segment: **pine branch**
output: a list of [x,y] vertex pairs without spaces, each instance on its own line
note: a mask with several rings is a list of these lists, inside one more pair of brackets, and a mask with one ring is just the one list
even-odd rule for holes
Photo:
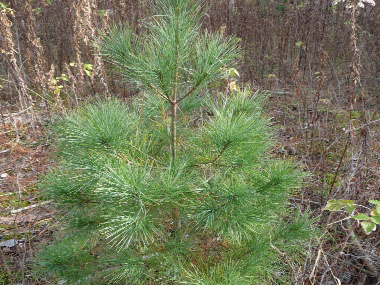
[[213,160],[207,162],[203,162],[200,164],[212,164],[216,162],[224,153],[228,147],[231,143],[231,141],[230,141],[226,143],[220,152]]
[[231,143],[231,141],[230,141],[226,143],[218,155],[213,159],[209,161],[205,162],[201,162],[198,164],[191,165],[191,167],[204,165],[213,164],[222,156],[227,149],[228,147]]
[[205,78],[207,77],[208,73],[209,72],[205,72],[203,75],[193,87],[181,98],[176,101],[175,103],[177,104],[181,102],[181,101],[187,97],[192,94],[192,92],[196,90],[202,83]]
[[170,103],[172,103],[171,99],[167,96],[164,96],[153,84],[149,83],[148,86],[153,90],[154,90],[157,95]]

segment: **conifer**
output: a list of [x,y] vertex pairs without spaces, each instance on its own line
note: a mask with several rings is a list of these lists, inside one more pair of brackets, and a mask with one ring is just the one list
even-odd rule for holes
[[202,30],[200,21],[204,15],[201,3],[187,0],[156,1],[156,15],[144,22],[144,33],[135,35],[130,27],[113,28],[99,40],[98,45],[104,57],[133,85],[141,91],[141,96],[128,105],[115,99],[104,100],[82,106],[56,124],[57,167],[47,175],[41,185],[46,195],[62,209],[64,221],[54,243],[40,251],[35,268],[42,274],[50,274],[58,280],[64,280],[69,284],[266,284],[273,282],[286,282],[289,277],[288,269],[283,263],[283,254],[294,260],[301,257],[304,244],[313,232],[308,215],[295,214],[287,204],[288,195],[300,187],[304,174],[290,162],[273,159],[270,154],[274,140],[270,121],[263,112],[264,96],[247,88],[235,86],[227,92],[212,92],[210,85],[222,78],[238,59],[240,52],[237,39]]

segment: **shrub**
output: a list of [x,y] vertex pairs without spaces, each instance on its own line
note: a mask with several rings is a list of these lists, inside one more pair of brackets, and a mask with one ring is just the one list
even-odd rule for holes
[[128,105],[113,99],[85,105],[61,121],[56,128],[58,166],[47,175],[41,185],[45,193],[63,209],[65,221],[56,242],[41,251],[36,267],[44,274],[49,273],[70,283],[100,284],[121,283],[130,284],[262,284],[271,280],[286,280],[289,274],[281,259],[280,251],[292,258],[299,256],[303,242],[313,232],[307,215],[293,215],[286,203],[289,192],[298,188],[304,175],[289,162],[274,160],[269,154],[273,141],[273,133],[269,125],[269,120],[263,113],[263,96],[251,92],[249,88],[230,88],[229,92],[212,95],[206,87],[223,76],[223,71],[239,57],[236,39],[200,31],[201,5],[192,1],[170,0],[156,3],[157,15],[146,24],[146,33],[137,37],[127,28],[113,29],[98,42],[103,54],[125,77],[143,91],[141,98]]

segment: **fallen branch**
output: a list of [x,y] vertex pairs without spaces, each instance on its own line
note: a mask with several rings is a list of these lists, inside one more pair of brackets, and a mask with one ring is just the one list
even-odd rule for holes
[[11,213],[11,214],[15,214],[28,210],[38,207],[42,206],[46,204],[51,203],[51,201],[49,200],[47,201],[46,201],[39,203],[27,206],[16,210],[12,210]]

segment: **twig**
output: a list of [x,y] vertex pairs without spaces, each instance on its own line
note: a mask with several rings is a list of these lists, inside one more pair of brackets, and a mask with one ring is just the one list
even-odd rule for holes
[[314,276],[314,278],[312,284],[316,283],[315,282],[316,276],[314,274],[316,269],[319,264],[319,262],[321,254],[322,249],[320,248],[318,251],[317,257],[314,263],[313,269],[312,270],[309,276],[309,279],[313,278],[311,277]]
[[270,246],[278,253],[283,257],[285,257],[286,256],[284,252],[282,252],[276,247],[272,244],[272,239],[270,234]]
[[12,117],[17,116],[30,110],[31,108],[32,110],[32,106],[29,107],[16,113],[12,113],[4,115],[4,114],[2,115],[3,119],[9,119],[9,121]]
[[[334,259],[331,265],[328,264],[328,267],[323,273],[320,281],[322,285],[322,283],[328,271],[332,272],[331,268],[338,262],[339,256],[341,253],[342,252],[343,252],[347,245],[349,237],[349,235],[348,234],[344,241],[342,246],[338,253],[335,254]],[[331,215],[332,211],[330,214]],[[327,263],[327,260],[326,261]]]
[[274,93],[274,94],[283,95],[294,95],[294,93],[283,90],[277,90],[279,91],[272,90],[268,90],[262,89],[263,92]]
[[308,261],[309,263],[309,257],[311,260],[311,254],[312,256],[311,251],[312,239],[310,239],[308,249],[308,254],[306,256],[305,262],[304,262],[302,270],[301,276],[300,280],[301,278],[303,281],[306,272]]
[[173,103],[171,99],[170,98],[163,95],[155,86],[150,83],[149,86],[152,90],[153,89],[158,96],[171,103]]
[[208,72],[205,72],[205,73],[193,87],[181,98],[176,101],[175,103],[177,104],[187,97],[198,87],[199,87],[199,86],[206,77],[208,74]]
[[380,119],[378,119],[373,121],[372,121],[365,124],[357,128],[350,130],[346,130],[345,134],[346,133],[348,133],[356,131],[366,127],[369,125],[379,122],[380,122]]
[[323,256],[325,261],[328,266],[328,268],[331,273],[331,274],[338,285],[341,285],[342,284],[340,279],[334,275],[334,274],[331,268],[332,268],[329,264],[327,259],[323,251],[322,252]]
[[17,121],[13,118],[12,117],[11,123],[12,123],[16,133],[16,142],[18,143],[20,141],[20,137],[19,132],[17,126]]
[[333,225],[333,224],[342,222],[343,221],[347,220],[351,218],[350,216],[349,216],[345,218],[334,222],[328,224],[327,226]]
[[206,162],[201,162],[200,164],[206,165],[207,164],[212,164],[216,162],[223,154],[226,150],[227,148],[231,143],[231,141],[229,141],[223,148],[220,152],[213,160]]
[[39,207],[52,202],[53,201],[49,200],[47,201],[46,201],[39,203],[27,206],[16,210],[13,210],[12,209],[11,214],[17,214],[24,211],[29,210],[34,208]]
[[25,158],[24,158],[18,172],[16,176],[16,183],[18,191],[18,199],[20,203],[21,201],[21,194],[22,196],[21,186],[19,182],[19,176],[21,171],[25,164]]
[[328,193],[331,193],[332,190],[336,181],[338,173],[342,164],[344,158],[348,148],[348,146],[350,143],[350,135],[348,135],[344,150],[340,158],[340,160],[337,168],[332,182],[329,190]]
[[[371,276],[376,277],[377,275],[377,273],[370,271],[354,264],[350,262],[343,259],[341,259],[341,262],[349,265],[360,271],[361,271],[366,274]],[[330,257],[333,257],[333,255],[326,253],[324,254],[328,256]]]

